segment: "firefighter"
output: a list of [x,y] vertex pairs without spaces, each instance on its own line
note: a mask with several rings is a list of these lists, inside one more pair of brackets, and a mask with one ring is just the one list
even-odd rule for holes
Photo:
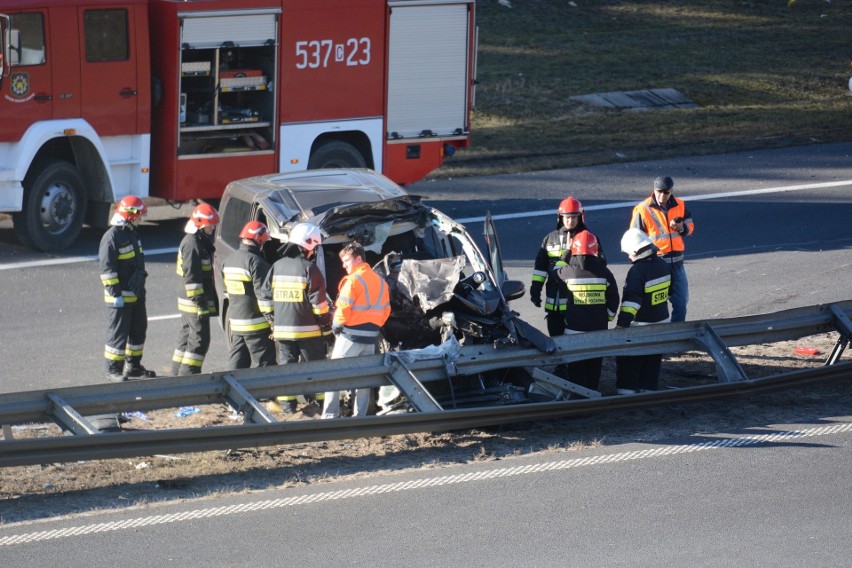
[[[563,335],[565,331],[565,315],[568,293],[564,283],[554,273],[555,264],[559,261],[567,262],[571,253],[571,242],[574,235],[581,231],[588,230],[584,220],[584,210],[580,201],[572,197],[568,197],[559,203],[556,229],[545,236],[536,256],[530,289],[530,298],[535,307],[541,307],[542,301],[541,293],[543,287],[545,292],[544,306],[548,331],[551,337]],[[598,257],[600,262],[606,265],[606,258],[599,243]]]
[[228,312],[229,368],[234,369],[250,368],[253,362],[258,367],[276,365],[275,345],[270,336],[270,324],[266,316],[272,313],[272,301],[260,300],[260,291],[270,269],[270,265],[263,256],[262,247],[270,237],[267,225],[258,221],[249,221],[243,228],[239,235],[241,246],[226,259],[223,268],[223,279],[229,301]]
[[179,246],[176,272],[181,277],[178,299],[178,308],[181,313],[182,326],[179,334],[178,343],[172,359],[172,374],[177,375],[200,374],[210,343],[210,325],[209,318],[218,314],[218,305],[213,276],[213,256],[214,250],[213,235],[220,219],[217,210],[209,204],[201,203],[194,208],[185,227],[185,236]]
[[[325,359],[328,351],[327,343],[331,338],[331,317],[326,292],[326,283],[322,273],[313,260],[317,247],[321,245],[322,237],[318,227],[309,223],[298,223],[292,227],[283,256],[272,265],[261,289],[260,302],[272,302],[272,337],[278,344],[278,361],[281,365],[292,363]],[[285,413],[294,413],[298,404],[295,396],[277,396],[277,402]]]
[[144,253],[137,229],[137,223],[147,212],[147,205],[137,196],[126,196],[118,202],[108,230],[102,237],[99,248],[99,265],[101,282],[104,287],[104,300],[108,307],[107,316],[107,336],[104,354],[108,379],[115,382],[124,381],[128,378],[154,377],[155,373],[146,369],[141,363],[147,329],[147,317],[145,297],[145,285],[146,277]]
[[693,234],[694,224],[691,213],[682,200],[676,198],[672,195],[674,184],[671,177],[663,176],[655,178],[652,194],[633,208],[630,227],[638,229],[648,235],[659,250],[661,258],[669,264],[672,277],[672,294],[670,300],[672,304],[671,322],[685,321],[689,296],[687,277],[684,266],[684,238]]
[[[580,231],[573,236],[571,254],[567,264],[562,261],[557,262],[557,277],[565,283],[568,292],[565,315],[566,334],[572,334],[607,329],[608,323],[614,319],[619,305],[619,295],[616,282],[612,273],[598,258],[598,243],[596,237],[588,231]],[[567,364],[566,369],[569,380],[593,390],[598,390],[603,358],[594,358]]]
[[[378,340],[380,330],[389,317],[391,309],[388,286],[384,278],[374,272],[369,264],[364,261],[365,253],[363,246],[353,241],[343,247],[339,254],[342,265],[348,274],[340,280],[333,319],[333,330],[336,336],[331,359],[373,354]],[[338,391],[325,392],[325,401],[322,418],[334,418],[339,417],[340,395]],[[357,389],[353,411],[353,417],[366,417],[371,389]]]
[[[628,256],[632,264],[627,273],[622,295],[622,302],[616,325],[620,328],[628,328],[631,324],[644,325],[667,322],[669,317],[668,303],[671,289],[673,285],[669,265],[657,255],[657,247],[651,239],[639,229],[631,228],[622,237],[621,248]],[[662,354],[617,357],[616,387],[620,394],[630,394],[640,391],[657,390]]]

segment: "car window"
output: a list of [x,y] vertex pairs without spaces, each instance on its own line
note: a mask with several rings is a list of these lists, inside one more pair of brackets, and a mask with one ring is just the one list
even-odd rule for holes
[[239,234],[244,226],[251,218],[251,203],[237,198],[231,198],[227,202],[221,216],[222,222],[218,230],[220,231],[220,238],[229,246],[234,249],[239,248]]

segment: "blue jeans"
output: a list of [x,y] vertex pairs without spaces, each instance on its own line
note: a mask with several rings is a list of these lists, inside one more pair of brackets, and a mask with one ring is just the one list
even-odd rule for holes
[[671,322],[675,322],[686,321],[687,305],[689,298],[688,282],[683,262],[679,262],[671,265],[672,273],[670,301],[672,305]]

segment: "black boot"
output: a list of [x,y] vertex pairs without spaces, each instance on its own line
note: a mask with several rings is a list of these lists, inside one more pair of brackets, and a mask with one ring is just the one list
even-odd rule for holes
[[156,373],[153,371],[147,369],[140,364],[126,364],[124,370],[124,376],[127,378],[151,378],[156,377]]

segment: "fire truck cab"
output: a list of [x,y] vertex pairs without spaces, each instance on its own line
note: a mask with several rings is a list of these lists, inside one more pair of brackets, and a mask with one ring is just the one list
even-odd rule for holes
[[8,0],[0,9],[0,211],[13,213],[16,234],[22,242],[45,251],[64,249],[75,241],[83,223],[105,227],[112,203],[127,195],[159,197],[172,202],[219,199],[228,181],[271,173],[333,167],[370,167],[403,184],[415,182],[442,164],[445,157],[470,144],[469,113],[472,104],[475,62],[474,0],[226,0]]

